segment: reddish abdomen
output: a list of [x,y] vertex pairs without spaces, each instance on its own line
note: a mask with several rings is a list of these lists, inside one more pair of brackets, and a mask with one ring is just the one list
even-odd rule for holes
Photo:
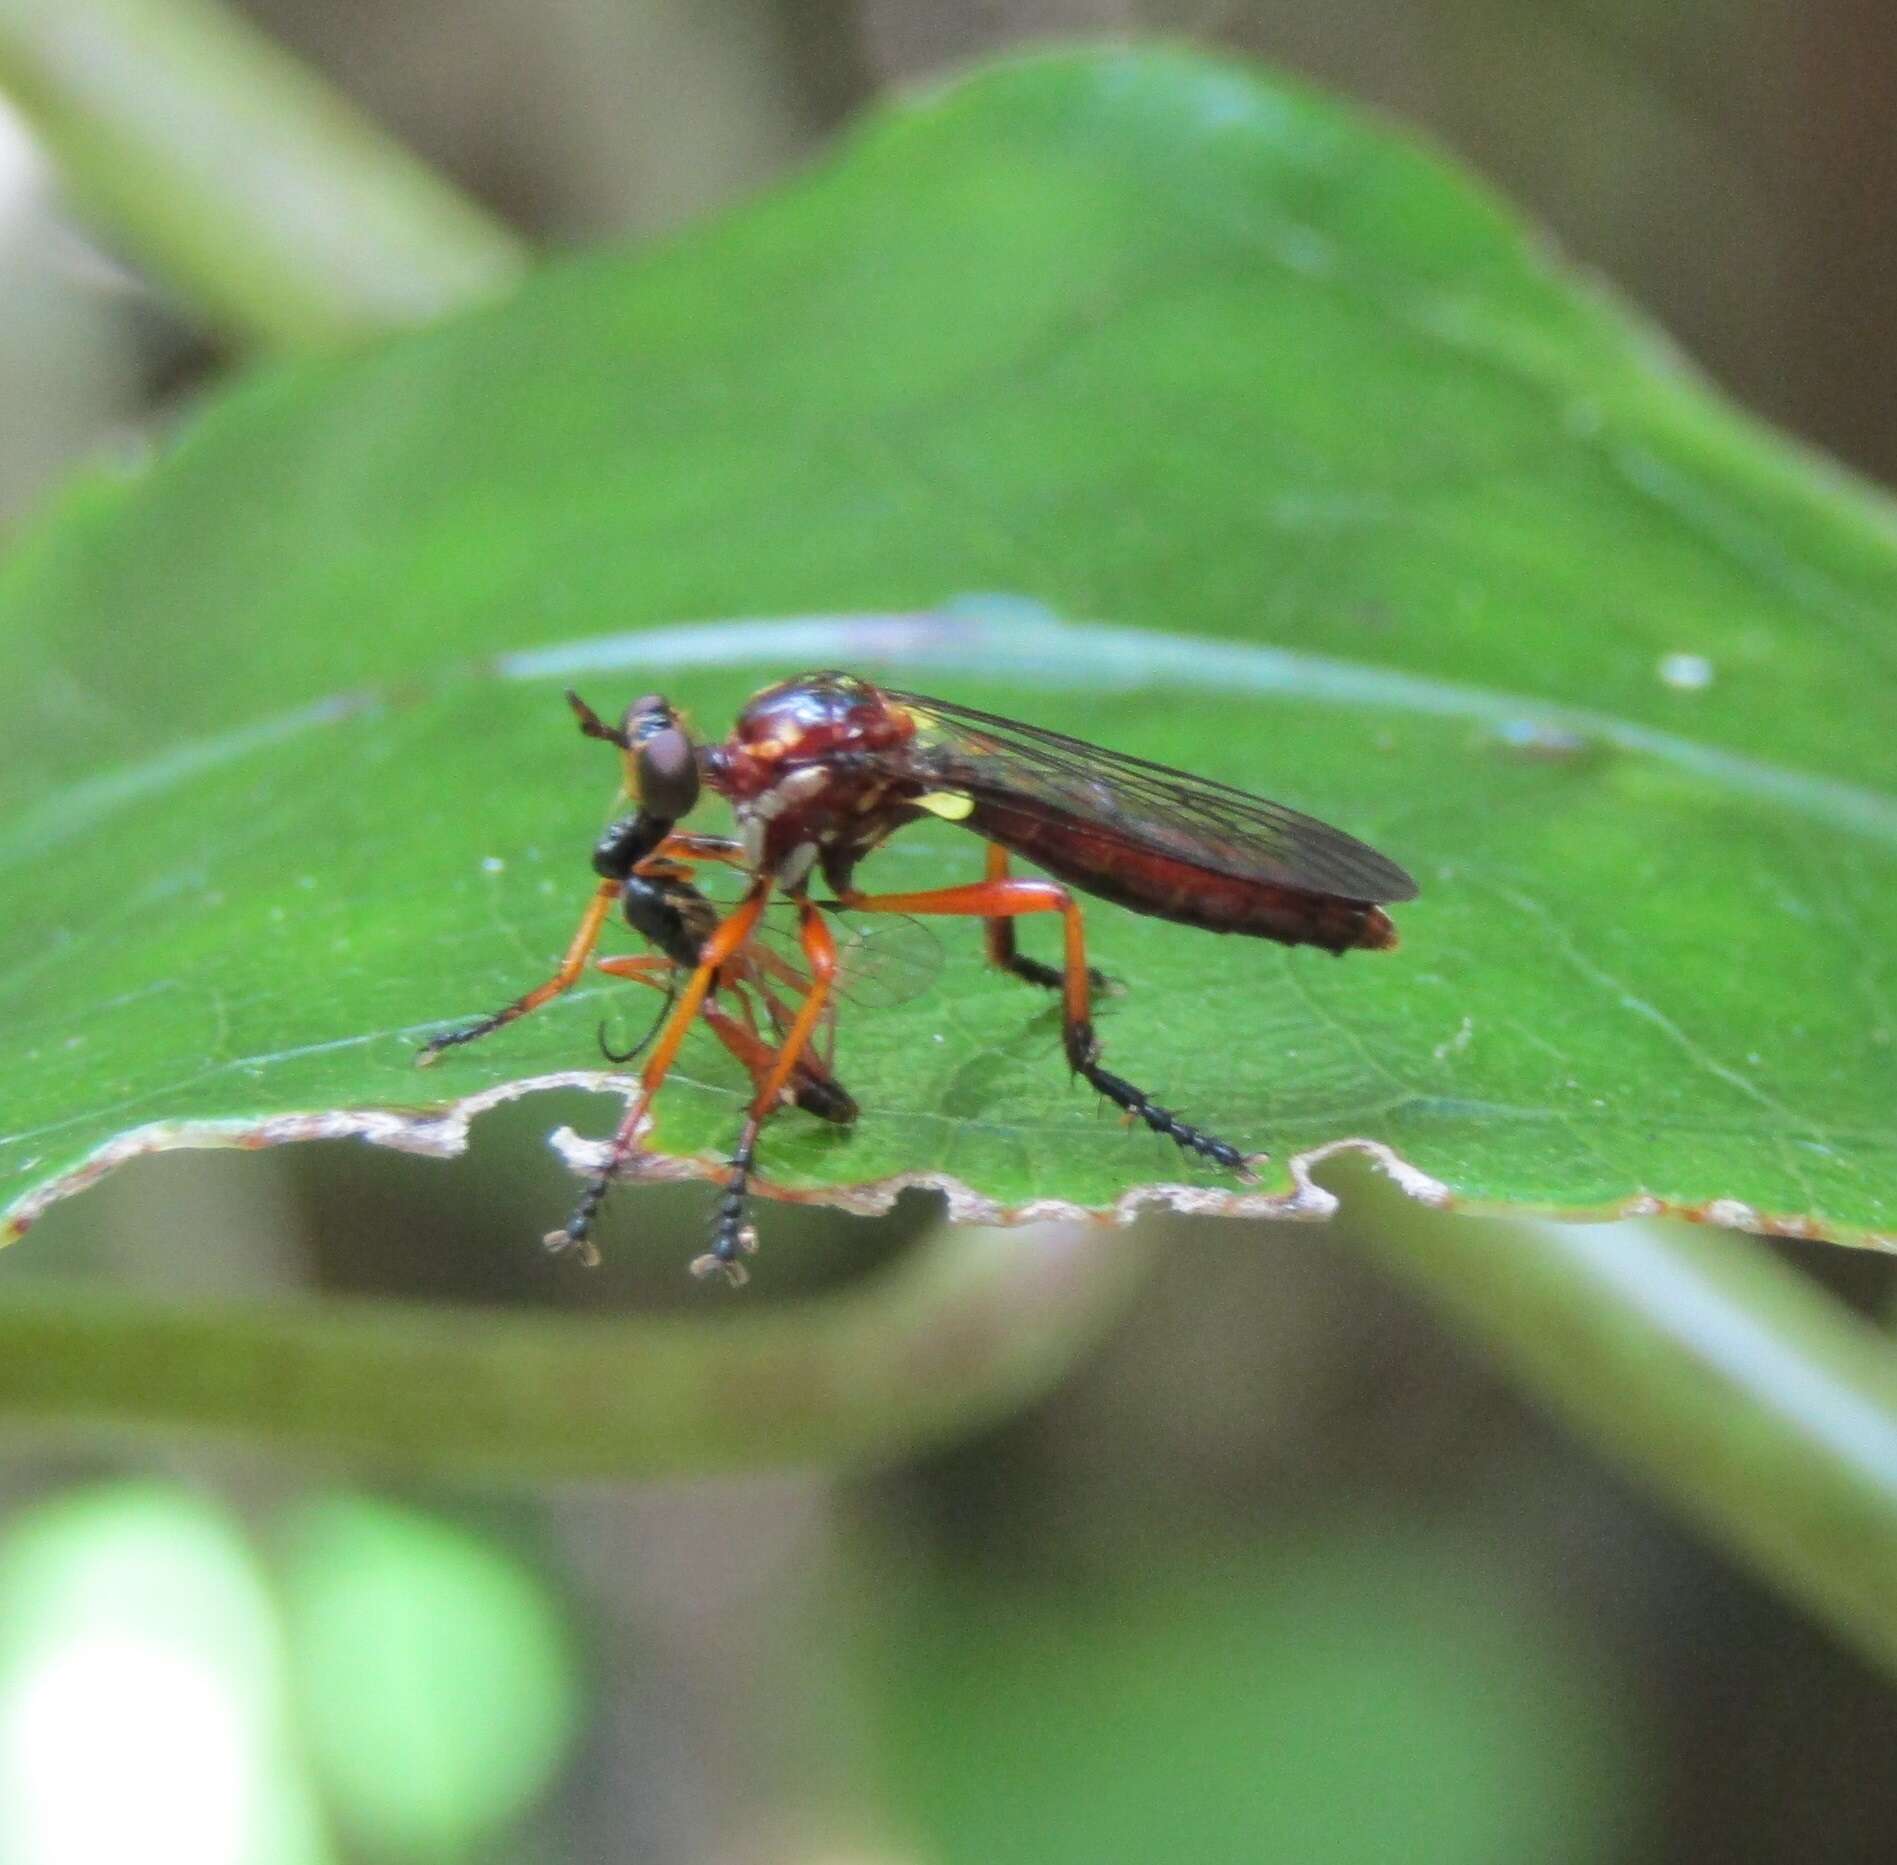
[[1337,954],[1354,949],[1391,949],[1399,942],[1394,924],[1375,904],[1227,875],[1150,850],[1093,827],[987,801],[978,802],[964,824],[1076,888],[1138,912],[1209,931],[1263,937],[1289,945],[1312,944]]

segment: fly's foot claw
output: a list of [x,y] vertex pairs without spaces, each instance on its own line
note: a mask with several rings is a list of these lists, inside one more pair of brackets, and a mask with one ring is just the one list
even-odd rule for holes
[[691,1262],[691,1273],[702,1280],[721,1273],[732,1287],[741,1287],[748,1279],[748,1273],[739,1258],[757,1254],[759,1240],[755,1225],[745,1219],[743,1213],[743,1187],[741,1181],[729,1188],[714,1228],[710,1250]]
[[[722,1275],[730,1287],[742,1288],[749,1279],[747,1270],[734,1254],[727,1256],[715,1249],[694,1259],[689,1267],[692,1275],[700,1280]],[[755,1233],[747,1244],[740,1242],[740,1246],[748,1253],[755,1252]]]
[[602,1261],[601,1253],[588,1235],[574,1235],[570,1227],[546,1233],[542,1243],[549,1253],[555,1255],[571,1254],[581,1266],[590,1269],[598,1268]]

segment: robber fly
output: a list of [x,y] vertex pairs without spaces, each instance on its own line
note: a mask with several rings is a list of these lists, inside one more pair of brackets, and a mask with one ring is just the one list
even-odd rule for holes
[[[583,733],[618,747],[636,810],[614,822],[593,850],[599,884],[558,970],[544,983],[481,1022],[434,1037],[417,1061],[490,1033],[558,996],[579,978],[616,903],[653,953],[598,961],[600,970],[676,990],[605,1161],[548,1247],[592,1254],[591,1231],[608,1189],[637,1147],[652,1102],[694,1021],[705,1021],[749,1071],[756,1085],[697,1274],[744,1280],[741,1258],[757,1243],[745,1213],[761,1127],[786,1102],[827,1119],[853,1119],[855,1108],[813,1046],[837,981],[837,944],[824,911],[980,918],[992,964],[1061,997],[1065,1059],[1101,1096],[1190,1154],[1246,1177],[1250,1159],[1102,1066],[1090,1005],[1102,978],[1088,966],[1076,890],[1179,924],[1343,952],[1394,948],[1398,933],[1381,906],[1413,899],[1417,887],[1404,869],[1338,829],[1234,788],[984,712],[822,670],[765,689],[746,703],[724,743],[698,746],[664,698],[642,697],[612,727],[569,691]],[[929,816],[962,824],[987,842],[983,880],[917,892],[866,895],[854,885],[858,862],[898,829]],[[776,969],[756,935],[773,892],[794,907],[803,967]],[[1014,920],[1038,912],[1061,916],[1064,961],[1051,967],[1016,951]],[[737,839],[678,830],[707,788],[732,804]],[[739,900],[722,912],[692,879],[705,863],[730,864],[745,878]],[[779,989],[800,997],[774,1014],[768,1043],[748,1000]],[[1026,858],[1055,879],[1012,876],[1009,854]],[[812,898],[812,875],[820,875],[833,900]]]

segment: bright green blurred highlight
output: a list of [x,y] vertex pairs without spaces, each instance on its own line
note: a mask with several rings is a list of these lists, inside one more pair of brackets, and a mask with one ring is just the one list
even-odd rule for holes
[[285,1600],[311,1757],[337,1815],[380,1854],[451,1856],[518,1814],[543,1790],[568,1749],[579,1716],[572,1649],[558,1615],[534,1576],[501,1549],[434,1517],[346,1495],[302,1511],[285,1563]]
[[931,1859],[998,1865],[1162,1858],[1183,1865],[1295,1860],[1301,1865],[1384,1865],[1393,1860],[1593,1860],[1616,1855],[1629,1792],[1619,1764],[1635,1739],[1608,1675],[1570,1647],[1528,1600],[1497,1597],[1459,1551],[1354,1536],[1113,1585],[1009,1592],[991,1580],[921,1592],[883,1649],[893,1791]]
[[245,1540],[225,1515],[186,1494],[145,1486],[113,1486],[42,1505],[23,1516],[0,1547],[0,1857],[10,1865],[87,1865],[134,1860],[151,1865],[312,1865],[326,1856],[305,1785],[292,1761],[283,1708],[283,1661],[271,1599]]

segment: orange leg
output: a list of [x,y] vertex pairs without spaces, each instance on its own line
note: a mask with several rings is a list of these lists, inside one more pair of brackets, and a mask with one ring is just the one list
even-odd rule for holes
[[654,1097],[675,1060],[685,1036],[724,966],[741,952],[755,930],[772,886],[767,874],[754,880],[741,900],[705,942],[700,959],[667,1020],[642,1071],[641,1084],[610,1142],[604,1170],[587,1182],[580,1199],[563,1230],[549,1234],[545,1241],[550,1249],[573,1249],[587,1262],[597,1262],[597,1252],[588,1240],[593,1223],[613,1180],[634,1149]]
[[671,959],[659,954],[642,954],[626,956],[617,955],[598,959],[595,969],[607,975],[647,983],[661,989],[666,988],[667,975],[677,968]]
[[[836,1125],[850,1125],[857,1119],[860,1109],[831,1071],[828,1062],[809,1047],[797,1059],[787,1083],[779,1091],[779,1100],[786,1099],[805,1112]],[[747,1065],[761,1090],[779,1053],[754,1033],[747,1033],[733,1025],[731,1034],[720,1033],[729,1049]],[[731,1024],[731,1020],[709,1004],[706,1011],[708,1018]]]
[[1090,1015],[1089,970],[1086,963],[1080,911],[1067,889],[1051,882],[1003,877],[966,885],[913,893],[867,896],[852,892],[841,897],[840,904],[852,912],[981,917],[992,927],[1027,913],[1056,912],[1063,916],[1065,965],[1054,981],[1061,987],[1068,1024],[1086,1026]]
[[[744,988],[727,980],[721,986],[740,1007],[744,1021],[734,1018],[708,997],[701,1009],[701,1018],[752,1077],[755,1087],[762,1088],[780,1053],[761,1038]],[[835,1124],[851,1124],[860,1111],[845,1089],[807,1054],[799,1058],[785,1093],[803,1110]],[[633,979],[666,992],[677,969],[668,959],[649,955],[631,957],[612,957],[598,961],[596,969],[608,975]]]
[[[738,1007],[750,1038],[767,1058],[776,1054],[763,1040],[750,994],[760,997],[780,1035],[789,1029],[794,1015],[766,980],[771,977],[800,995],[808,989],[809,979],[786,959],[763,944],[754,942],[734,956],[723,968],[713,990],[726,992]],[[598,968],[613,975],[642,976],[647,966],[657,966],[662,975],[676,969],[670,959],[644,957],[628,960],[600,960]],[[708,996],[704,1014],[708,1022],[715,1015],[712,998]],[[854,1118],[853,1103],[850,1115],[824,1114],[824,1118]]]
[[717,861],[735,865],[745,865],[745,858],[741,844],[732,838],[699,833],[681,831],[667,835],[647,861],[657,858],[690,862],[701,861]]
[[553,976],[509,1005],[471,1025],[436,1035],[417,1052],[416,1066],[429,1066],[445,1048],[475,1041],[533,1011],[569,989],[580,976],[599,939],[606,920],[619,893],[619,883],[605,879],[599,883],[562,960]]
[[[1239,1148],[1191,1126],[1130,1083],[1099,1066],[1100,1047],[1091,1023],[1089,987],[1098,978],[1087,966],[1080,910],[1067,889],[1057,884],[1029,879],[991,878],[984,882],[923,892],[869,896],[850,893],[840,903],[853,912],[982,917],[990,926],[1033,912],[1059,912],[1064,928],[1064,968],[1058,980],[1062,990],[1064,1047],[1070,1066],[1107,1100],[1186,1150],[1228,1170],[1249,1176],[1247,1157]],[[991,957],[996,949],[990,932]]]
[[[1061,989],[1063,982],[1062,970],[1018,953],[1012,917],[990,917],[984,920],[984,940],[989,963],[1036,986],[1052,990]],[[1010,874],[1008,851],[998,844],[988,843],[986,847],[985,876],[990,883],[1006,881]],[[1087,980],[1094,990],[1109,990],[1115,988],[1105,975],[1090,967]]]
[[[782,959],[755,945],[743,956],[749,971],[743,981],[745,989],[733,993],[754,1035],[761,1038],[761,1028],[751,1003],[752,992],[762,999],[780,1044],[795,1018],[780,996],[763,979],[767,971],[779,977],[801,994],[809,989],[809,978]],[[836,1098],[837,1110],[809,1104],[800,1089],[794,1097],[806,1110],[840,1124],[850,1124],[858,1115],[856,1104],[834,1079],[834,1000],[828,1013],[830,1040],[820,1048],[814,1041],[798,1061],[795,1081],[801,1081],[806,1075],[828,1086],[818,1092],[825,1099]],[[767,1052],[774,1057],[777,1050],[766,1044]]]
[[721,1273],[736,1287],[746,1279],[739,1256],[756,1250],[756,1233],[745,1217],[750,1175],[754,1167],[757,1142],[764,1121],[778,1109],[798,1067],[808,1066],[806,1052],[826,1008],[837,970],[835,942],[821,911],[806,899],[798,900],[800,942],[811,972],[808,990],[757,1093],[731,1162],[731,1172],[715,1218],[711,1249],[692,1263],[693,1274],[703,1277]]

